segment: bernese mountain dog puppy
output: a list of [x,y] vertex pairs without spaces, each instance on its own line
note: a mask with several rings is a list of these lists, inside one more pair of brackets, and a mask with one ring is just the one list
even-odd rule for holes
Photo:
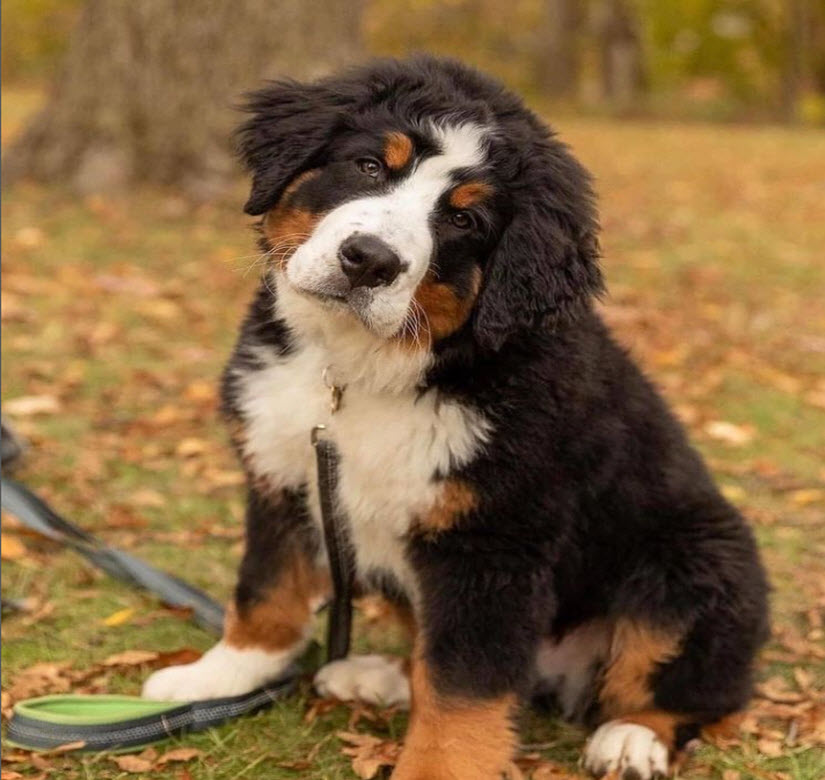
[[245,212],[260,216],[261,241],[269,262],[222,380],[223,407],[248,481],[246,549],[222,640],[194,664],[159,670],[145,684],[145,695],[161,699],[195,699],[241,694],[277,676],[307,646],[314,611],[330,594],[310,431],[322,423],[340,453],[335,501],[348,520],[359,586],[380,591],[407,613],[416,637],[408,676],[400,659],[353,655],[322,668],[314,681],[321,694],[411,706],[411,720],[394,780],[473,780],[501,777],[517,746],[512,719],[518,704],[538,694],[554,696],[564,716],[593,728],[582,761],[588,771],[644,780],[667,773],[674,752],[701,729],[744,707],[750,695],[753,657],[767,635],[766,580],[751,530],[716,488],[705,466],[659,395],[608,332],[592,305],[603,289],[593,191],[589,175],[547,127],[500,84],[455,61],[421,57],[403,61],[382,61],[318,83],[275,82],[252,95],[238,145],[254,180]]

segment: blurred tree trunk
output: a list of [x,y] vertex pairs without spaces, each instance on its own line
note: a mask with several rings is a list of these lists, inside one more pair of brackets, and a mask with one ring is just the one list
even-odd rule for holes
[[361,0],[198,0],[88,0],[47,105],[4,155],[4,175],[7,180],[23,176],[45,181],[70,183],[83,193],[112,191],[139,180],[174,185],[193,198],[215,197],[226,185],[236,167],[232,157],[231,132],[239,117],[233,110],[243,92],[257,86],[262,79],[282,76],[313,77],[356,59],[361,53]]
[[580,48],[579,33],[583,17],[583,4],[578,0],[545,0],[544,5],[543,23],[538,31],[537,62],[538,72],[537,85],[550,98],[574,98],[578,95],[580,67]]
[[601,84],[603,99],[609,104],[617,108],[624,109],[630,108],[636,103],[644,88],[645,83],[643,54],[639,21],[631,4],[624,0],[606,0],[602,4],[597,25],[597,34],[599,42]]
[[786,7],[787,18],[784,39],[784,53],[781,82],[781,107],[783,117],[789,121],[796,119],[803,84],[806,54],[807,32],[805,5],[804,0],[788,0]]

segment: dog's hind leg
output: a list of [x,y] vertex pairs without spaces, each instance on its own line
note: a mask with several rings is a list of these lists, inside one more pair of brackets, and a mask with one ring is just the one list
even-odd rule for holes
[[164,700],[194,700],[239,695],[248,692],[277,677],[304,649],[311,634],[313,611],[329,593],[329,578],[326,569],[317,563],[319,547],[317,533],[307,514],[303,494],[295,491],[283,491],[276,497],[266,497],[252,487],[248,498],[246,548],[234,597],[227,610],[223,638],[197,661],[191,664],[166,668],[155,673],[144,684],[143,697]]
[[750,667],[757,635],[750,642],[746,626],[727,625],[719,615],[698,620],[687,632],[654,627],[647,623],[621,618],[615,625],[610,660],[605,669],[598,697],[599,725],[588,741],[584,751],[583,764],[595,776],[609,775],[628,780],[648,780],[669,775],[675,755],[689,739],[698,736],[702,727],[719,721],[742,708],[747,701],[750,689]]

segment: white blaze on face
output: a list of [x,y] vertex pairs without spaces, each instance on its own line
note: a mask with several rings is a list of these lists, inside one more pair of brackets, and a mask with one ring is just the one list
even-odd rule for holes
[[[320,220],[309,240],[299,247],[290,259],[286,276],[293,287],[310,293],[345,296],[353,310],[370,329],[382,337],[390,337],[401,329],[415,291],[428,269],[433,250],[431,217],[441,197],[451,186],[453,173],[460,169],[479,166],[483,161],[484,129],[475,124],[464,124],[456,126],[435,126],[430,130],[441,150],[438,154],[421,160],[410,174],[385,194],[355,199],[337,207]],[[358,288],[350,294],[349,284],[342,270],[338,253],[342,242],[355,233],[374,235],[391,247],[401,260],[402,272],[390,285],[373,288]]]

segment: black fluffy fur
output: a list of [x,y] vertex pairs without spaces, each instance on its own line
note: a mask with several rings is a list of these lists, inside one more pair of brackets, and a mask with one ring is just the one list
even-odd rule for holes
[[[487,159],[495,177],[497,222],[487,245],[481,292],[468,324],[434,346],[437,358],[425,384],[478,409],[493,425],[493,440],[473,462],[450,476],[467,481],[478,495],[478,507],[454,529],[431,538],[411,536],[407,548],[421,585],[428,658],[441,690],[466,697],[493,697],[509,691],[528,692],[533,655],[541,637],[558,637],[594,617],[633,618],[684,637],[679,656],[659,668],[650,682],[658,708],[691,715],[696,723],[713,721],[743,706],[748,700],[753,656],[767,635],[766,580],[751,532],[739,514],[719,493],[700,458],[655,390],[606,330],[591,304],[603,287],[598,261],[597,220],[590,178],[562,143],[515,97],[493,81],[453,61],[419,58],[402,62],[386,61],[313,85],[274,83],[252,96],[248,109],[254,114],[240,131],[238,147],[254,178],[246,212],[259,215],[277,203],[286,186],[302,171],[323,165],[331,143],[343,133],[381,127],[413,128],[423,120],[474,121],[496,128]],[[252,342],[283,352],[288,349],[288,326],[270,321],[272,291],[262,288],[246,323],[231,366],[244,365]],[[250,544],[269,550],[277,541],[258,519],[260,502],[251,501]],[[243,580],[268,567],[258,551],[245,565]],[[223,398],[228,414],[239,416],[229,373]]]

